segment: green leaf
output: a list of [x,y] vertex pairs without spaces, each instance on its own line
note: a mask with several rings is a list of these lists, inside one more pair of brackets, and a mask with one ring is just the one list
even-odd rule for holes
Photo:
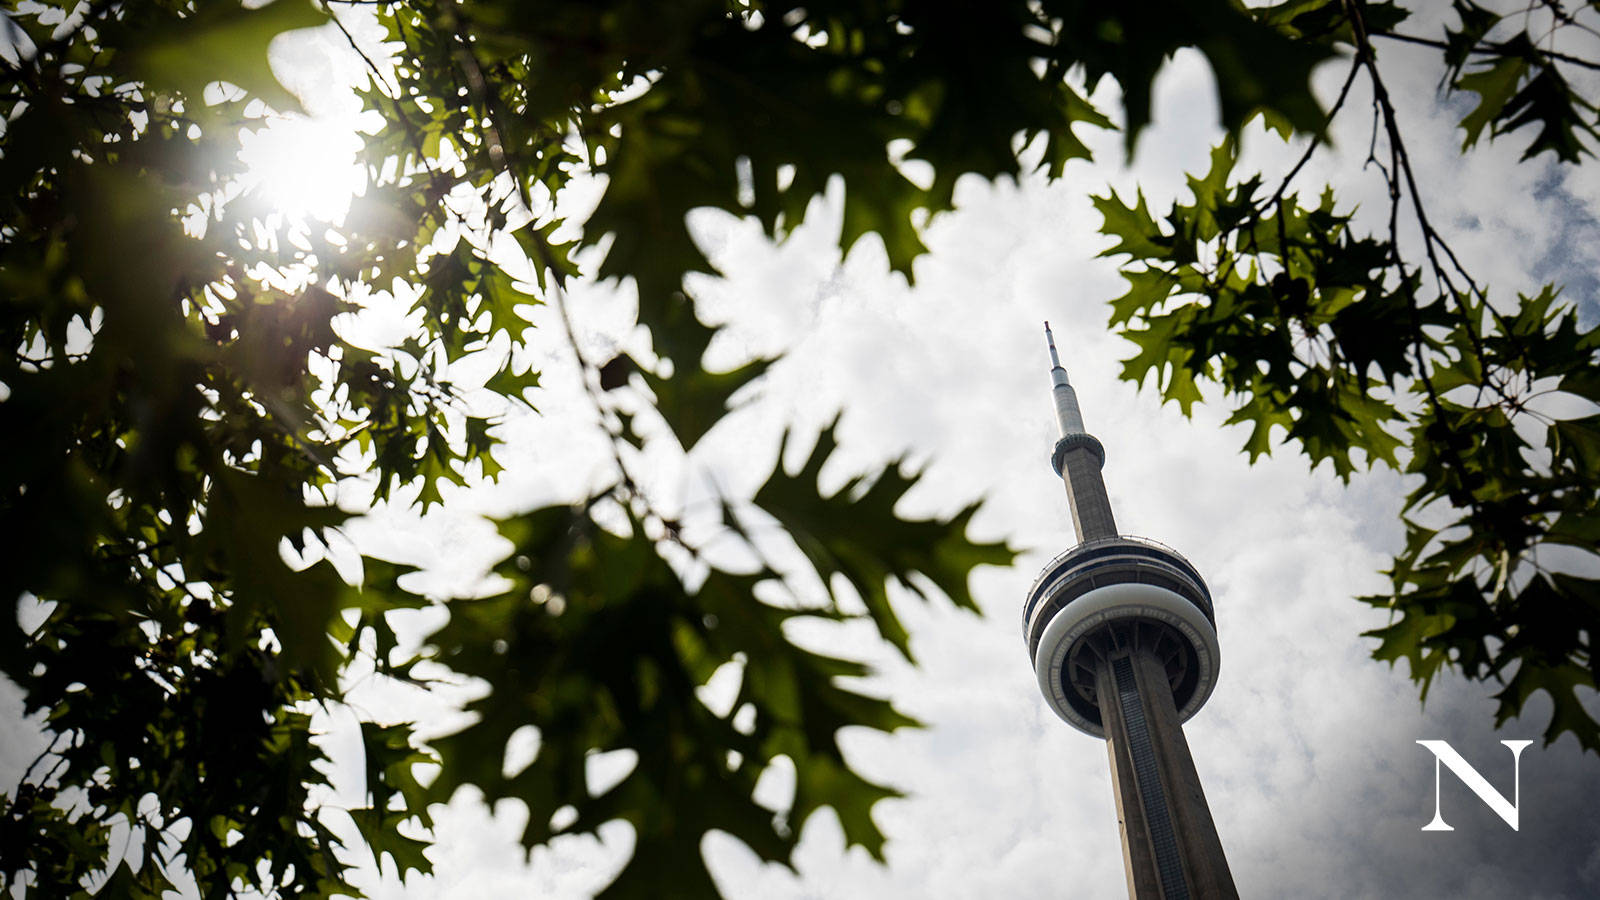
[[836,448],[835,423],[822,432],[801,470],[790,475],[781,462],[789,437],[785,435],[774,470],[754,497],[754,502],[786,528],[827,586],[834,575],[841,575],[851,584],[883,636],[910,659],[909,637],[889,602],[888,585],[892,581],[928,598],[922,578],[960,607],[977,609],[966,584],[972,568],[980,564],[1005,565],[1015,554],[1003,543],[977,543],[966,537],[966,527],[977,507],[969,507],[951,519],[908,519],[896,513],[896,506],[921,476],[907,472],[899,461],[871,477],[855,476],[831,495],[822,495],[818,481],[823,466]]
[[1479,100],[1472,112],[1462,119],[1460,126],[1466,133],[1462,147],[1464,151],[1476,144],[1484,128],[1501,119],[1506,112],[1506,106],[1516,93],[1518,85],[1529,67],[1525,60],[1514,57],[1503,57],[1483,68],[1460,77],[1453,85],[1458,89],[1471,91],[1479,95]]
[[1502,17],[1470,0],[1452,0],[1452,5],[1460,21],[1460,29],[1446,29],[1447,43],[1444,59],[1452,76],[1459,74],[1469,59],[1472,51],[1479,46],[1489,32]]
[[1172,239],[1163,233],[1152,217],[1141,190],[1136,195],[1136,204],[1129,206],[1121,200],[1114,191],[1103,197],[1095,196],[1091,200],[1104,219],[1101,232],[1118,239],[1116,244],[1102,251],[1099,256],[1110,256],[1127,253],[1137,260],[1153,257],[1161,257],[1172,248]]
[[1224,125],[1234,133],[1258,110],[1266,109],[1288,121],[1299,133],[1321,135],[1326,125],[1326,117],[1311,89],[1311,73],[1321,62],[1333,56],[1333,49],[1292,40],[1265,26],[1233,4],[1219,2],[1193,44],[1204,52],[1215,74]]
[[265,6],[253,9],[226,2],[203,3],[195,13],[126,38],[131,48],[122,54],[117,64],[132,77],[146,81],[155,90],[174,89],[189,99],[192,113],[201,110],[203,88],[212,81],[227,80],[281,112],[299,111],[299,101],[282,87],[268,64],[268,45],[282,32],[322,25],[329,21],[328,13],[303,0],[277,0]]
[[1254,463],[1261,456],[1270,455],[1272,443],[1272,428],[1276,426],[1288,431],[1293,427],[1294,416],[1280,404],[1255,399],[1234,411],[1224,423],[1229,425],[1249,422],[1254,425],[1244,447],[1249,456],[1250,462]]
[[728,412],[734,408],[733,399],[744,387],[759,378],[774,359],[756,359],[725,372],[709,372],[703,364],[703,356],[718,329],[702,324],[695,315],[693,301],[678,292],[663,317],[652,324],[652,333],[659,353],[673,359],[672,376],[662,376],[636,362],[632,363],[655,396],[655,408],[673,431],[686,453]]
[[1571,463],[1587,482],[1600,481],[1600,413],[1579,419],[1557,420],[1549,425],[1548,445],[1556,459]]
[[530,409],[534,408],[532,403],[527,397],[527,391],[539,387],[541,373],[529,362],[526,369],[520,373],[515,370],[515,364],[512,357],[508,355],[499,368],[485,381],[484,388],[499,395],[518,402]]
[[1113,327],[1131,322],[1136,316],[1147,316],[1156,312],[1178,286],[1178,281],[1162,268],[1145,268],[1137,270],[1124,269],[1121,274],[1129,282],[1129,289],[1127,293],[1111,302],[1112,310],[1109,325]]
[[1546,66],[1524,86],[1502,112],[1508,120],[1501,130],[1511,133],[1525,125],[1537,124],[1540,129],[1523,154],[1524,161],[1547,151],[1554,152],[1563,162],[1576,163],[1584,155],[1594,153],[1582,137],[1595,140],[1600,134],[1590,122],[1597,108],[1576,94],[1551,63]]
[[1379,644],[1372,652],[1372,658],[1392,664],[1402,659],[1408,661],[1410,678],[1418,684],[1424,702],[1433,681],[1448,666],[1459,666],[1470,674],[1481,670],[1482,662],[1489,656],[1485,642],[1489,636],[1501,636],[1495,618],[1472,579],[1448,581],[1441,580],[1398,596],[1361,598],[1367,603],[1390,608],[1397,618],[1386,627],[1363,632],[1363,636],[1378,638]]
[[349,815],[365,840],[375,862],[381,866],[383,857],[389,857],[402,879],[412,871],[429,875],[434,869],[424,852],[432,845],[429,840],[415,838],[401,833],[400,827],[409,817],[408,813],[384,811],[370,808],[349,810]]
[[1529,699],[1536,693],[1543,692],[1549,696],[1553,706],[1551,718],[1543,734],[1545,745],[1549,745],[1565,733],[1571,732],[1585,751],[1600,751],[1600,727],[1584,706],[1583,698],[1593,693],[1595,683],[1592,673],[1579,666],[1570,664],[1548,667],[1524,662],[1517,670],[1504,689],[1495,695],[1500,702],[1496,712],[1495,727],[1499,727],[1521,712]]

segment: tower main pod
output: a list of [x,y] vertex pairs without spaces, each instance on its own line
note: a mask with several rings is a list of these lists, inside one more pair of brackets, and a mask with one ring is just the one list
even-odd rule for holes
[[1052,466],[1065,483],[1079,545],[1052,560],[1031,586],[1024,609],[1024,637],[1042,692],[1054,711],[1075,728],[1107,741],[1130,896],[1134,898],[1234,898],[1238,897],[1181,725],[1198,711],[1213,690],[1220,661],[1210,592],[1196,569],[1178,553],[1154,541],[1118,534],[1101,474],[1105,456],[1101,442],[1086,432],[1076,398],[1046,322],[1055,406],[1061,435],[1052,453]]

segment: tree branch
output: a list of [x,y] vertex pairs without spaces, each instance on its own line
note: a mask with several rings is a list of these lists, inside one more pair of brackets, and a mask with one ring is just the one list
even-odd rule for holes
[[[1368,40],[1372,37],[1380,37],[1402,42],[1443,50],[1450,49],[1449,44],[1441,40],[1394,32],[1378,32],[1362,39]],[[1594,71],[1600,71],[1600,63],[1553,50],[1540,50],[1539,53],[1547,58]],[[1469,53],[1481,56],[1505,56],[1509,45],[1501,42],[1481,42],[1470,48]]]

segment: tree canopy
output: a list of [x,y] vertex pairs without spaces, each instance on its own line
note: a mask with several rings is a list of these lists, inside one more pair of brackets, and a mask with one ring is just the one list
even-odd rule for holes
[[[421,660],[490,685],[460,732],[423,743],[409,722],[362,720],[366,806],[347,812],[373,855],[425,873],[429,807],[466,786],[528,804],[527,847],[622,819],[636,832],[634,855],[604,896],[654,896],[663,877],[685,895],[716,895],[699,850],[708,830],[730,833],[767,861],[788,862],[806,818],[831,807],[849,843],[882,854],[872,804],[894,792],[857,774],[838,746],[840,728],[898,729],[914,721],[845,681],[865,666],[800,646],[787,623],[862,617],[909,659],[890,588],[973,610],[968,573],[1013,558],[1009,547],[967,536],[975,505],[948,519],[916,519],[897,507],[919,476],[899,462],[823,490],[834,431],[788,438],[812,447],[798,471],[778,460],[757,492],[722,498],[716,528],[692,527],[634,476],[647,440],[690,451],[773,360],[717,371],[703,363],[717,328],[702,321],[684,276],[713,272],[684,219],[703,206],[752,217],[779,240],[833,179],[843,183],[842,249],[873,233],[909,280],[925,217],[950,209],[958,177],[1019,177],[1028,146],[1053,178],[1090,152],[1075,130],[1122,127],[1129,152],[1149,119],[1152,81],[1174,51],[1196,47],[1215,72],[1225,139],[1183,203],[1158,216],[1140,196],[1095,199],[1130,284],[1110,318],[1138,348],[1123,372],[1189,409],[1209,383],[1234,402],[1252,459],[1284,441],[1348,478],[1363,464],[1416,475],[1388,595],[1363,599],[1393,612],[1373,655],[1406,662],[1423,689],[1445,668],[1501,682],[1501,719],[1544,690],[1556,703],[1548,731],[1600,750],[1600,726],[1580,702],[1600,671],[1592,651],[1600,584],[1583,574],[1600,544],[1600,337],[1551,286],[1491,288],[1473,275],[1429,217],[1380,65],[1383,46],[1419,43],[1438,52],[1444,91],[1468,95],[1463,148],[1502,139],[1580,166],[1599,138],[1595,100],[1572,86],[1600,66],[1582,47],[1600,25],[1597,6],[1546,1],[1509,11],[1461,0],[1436,34],[1391,3],[1301,0],[1255,9],[1231,2],[737,2],[305,2],[91,2],[10,4],[0,56],[0,278],[8,355],[0,363],[0,515],[12,540],[2,592],[38,614],[0,624],[0,669],[44,715],[51,742],[8,796],[0,830],[0,878],[40,896],[160,896],[173,880],[192,879],[202,894],[348,895],[351,860],[314,798],[329,776],[310,710],[342,704],[354,666],[416,684]],[[498,415],[539,395],[526,347],[543,342],[575,355],[611,449],[610,483],[578,500],[498,521],[512,547],[491,597],[425,598],[406,589],[406,566],[368,556],[352,586],[315,551],[356,511],[337,502],[352,483],[436,505],[442,485],[497,477]],[[363,53],[350,28],[372,16],[387,35],[360,96],[383,123],[363,139],[364,190],[342,223],[297,222],[241,186],[241,135],[299,106],[268,65],[268,43],[287,30],[324,27]],[[553,304],[563,325],[576,251],[604,251],[597,276],[632,282],[652,352],[593,359],[565,328],[530,330],[529,306]],[[1360,81],[1372,96],[1371,166],[1391,197],[1387,231],[1366,232],[1334,192],[1296,181]],[[1305,149],[1289,172],[1236,173],[1238,135],[1257,117]],[[415,656],[400,653],[391,613],[442,603],[449,617]],[[404,340],[379,342],[360,323],[380,292],[413,298]],[[778,812],[754,802],[755,781],[779,757],[795,766],[795,793]],[[629,774],[602,791],[586,779],[587,758],[620,749],[635,755]],[[585,172],[605,178],[594,210],[572,222],[560,192]],[[736,702],[714,710],[695,691],[726,665],[739,671]],[[752,533],[778,527],[807,565],[770,563]],[[512,734],[531,724],[540,738],[533,762],[515,772],[503,765]],[[1347,67],[1343,89],[1325,110],[1310,85],[1320,65]],[[1530,401],[1554,391],[1591,411],[1554,419]],[[1120,109],[1097,109],[1086,97],[1106,78],[1120,87]],[[708,548],[713,539],[742,547],[742,564]],[[926,162],[931,178],[908,177],[904,161]]]

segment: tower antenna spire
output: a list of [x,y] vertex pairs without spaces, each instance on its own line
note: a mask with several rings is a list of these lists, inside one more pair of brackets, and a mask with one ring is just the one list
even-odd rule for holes
[[[1045,321],[1045,331],[1052,365],[1051,372],[1053,395],[1061,438],[1065,439],[1070,435],[1078,434],[1087,436],[1075,391],[1071,385],[1066,371],[1060,362],[1058,353],[1048,321]],[[1103,462],[1103,453],[1100,454]]]

